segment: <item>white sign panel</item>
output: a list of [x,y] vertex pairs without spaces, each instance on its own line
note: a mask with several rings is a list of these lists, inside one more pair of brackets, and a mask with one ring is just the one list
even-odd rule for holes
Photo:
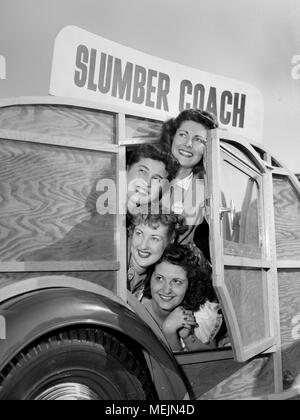
[[6,79],[6,61],[4,56],[0,55],[0,79]]
[[91,101],[95,101],[99,104],[109,104],[117,110],[125,107],[127,113],[135,115],[141,115],[164,120],[175,116],[184,109],[191,108],[202,108],[214,113],[217,117],[221,128],[233,130],[238,134],[256,141],[262,141],[263,119],[263,101],[260,92],[252,86],[246,83],[202,71],[152,56],[111,41],[74,26],[67,26],[60,31],[55,42],[50,87],[50,94],[58,96],[71,97]]

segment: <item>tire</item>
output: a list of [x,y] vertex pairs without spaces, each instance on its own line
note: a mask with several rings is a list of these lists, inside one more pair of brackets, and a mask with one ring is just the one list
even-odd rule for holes
[[142,367],[141,362],[120,340],[108,333],[95,329],[90,328],[69,331],[53,336],[21,353],[0,373],[0,400],[131,400],[152,399],[156,398],[147,369]]

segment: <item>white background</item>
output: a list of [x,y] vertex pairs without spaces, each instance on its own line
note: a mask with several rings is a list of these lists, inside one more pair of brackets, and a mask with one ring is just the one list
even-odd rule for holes
[[255,86],[262,92],[265,102],[264,143],[274,154],[280,160],[295,172],[300,172],[300,137],[299,133],[300,113],[300,79],[292,79],[292,58],[300,53],[300,0],[114,0],[0,0],[0,54],[6,58],[6,79],[0,79],[0,98],[29,95],[47,95],[49,90],[52,55],[55,37],[62,28],[68,25],[75,25],[106,38],[143,52],[201,70],[244,81]]

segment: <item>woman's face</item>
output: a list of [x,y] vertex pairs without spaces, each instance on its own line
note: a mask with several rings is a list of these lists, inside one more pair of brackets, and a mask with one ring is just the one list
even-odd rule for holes
[[155,228],[145,224],[141,224],[135,227],[133,232],[131,244],[131,257],[133,261],[134,265],[144,269],[157,262],[161,257],[166,247],[169,243],[168,231],[168,227],[159,223]]
[[127,171],[127,189],[128,207],[147,204],[158,200],[160,191],[167,179],[168,174],[166,170],[165,165],[163,162],[149,158],[141,158],[138,162],[133,164]]
[[173,156],[177,159],[182,167],[188,169],[193,169],[201,160],[203,156],[207,139],[207,128],[200,123],[193,121],[183,121],[180,126],[177,130],[173,139],[172,146],[172,152]]
[[154,309],[170,312],[180,305],[183,301],[188,288],[188,280],[186,272],[184,268],[180,266],[174,265],[165,261],[163,261],[156,266],[151,278],[150,288],[152,299],[152,304]]

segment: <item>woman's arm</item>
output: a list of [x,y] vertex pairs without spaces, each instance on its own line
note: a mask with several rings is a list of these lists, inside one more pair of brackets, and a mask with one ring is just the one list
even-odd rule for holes
[[217,348],[215,341],[215,340],[207,344],[205,344],[197,338],[192,330],[191,329],[189,335],[184,338],[183,339],[185,346],[186,350],[192,351],[201,350],[205,350]]
[[173,352],[174,351],[181,351],[182,349],[181,341],[180,340],[178,336],[177,332],[169,331],[163,329],[163,332]]

